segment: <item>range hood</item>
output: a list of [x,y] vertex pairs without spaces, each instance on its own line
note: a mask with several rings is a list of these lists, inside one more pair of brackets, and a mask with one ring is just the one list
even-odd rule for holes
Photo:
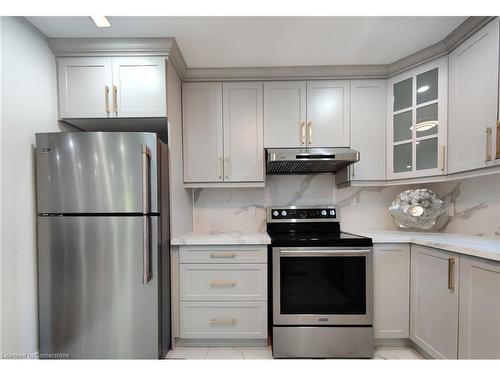
[[274,149],[267,149],[266,166],[266,174],[310,174],[333,173],[346,166],[359,161],[359,152],[348,148],[278,148]]

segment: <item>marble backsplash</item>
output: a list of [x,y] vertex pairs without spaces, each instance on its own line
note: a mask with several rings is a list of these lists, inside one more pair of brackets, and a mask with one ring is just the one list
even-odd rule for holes
[[[266,206],[271,205],[335,205],[339,210],[342,230],[351,231],[398,229],[387,209],[399,193],[410,188],[430,188],[447,204],[448,210],[429,231],[435,231],[496,237],[500,236],[500,174],[441,183],[401,186],[336,188],[333,175],[313,175],[267,176],[266,188],[202,189],[195,189],[193,193],[194,198],[194,231],[265,231],[266,215]],[[249,217],[249,209],[255,205],[255,217]]]

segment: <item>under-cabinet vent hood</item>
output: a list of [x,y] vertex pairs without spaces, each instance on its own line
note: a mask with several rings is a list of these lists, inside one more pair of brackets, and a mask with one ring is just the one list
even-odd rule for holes
[[309,174],[334,173],[340,169],[348,165],[359,161],[359,152],[348,148],[283,148],[279,149],[267,149],[266,174]]

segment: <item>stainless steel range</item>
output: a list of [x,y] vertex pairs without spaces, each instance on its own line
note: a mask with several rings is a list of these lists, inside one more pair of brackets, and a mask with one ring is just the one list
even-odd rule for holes
[[337,210],[333,207],[290,207],[268,207],[267,220],[267,231],[271,238],[270,253],[270,262],[272,266],[272,325],[273,358],[371,358],[373,354],[373,252],[371,239],[340,232]]

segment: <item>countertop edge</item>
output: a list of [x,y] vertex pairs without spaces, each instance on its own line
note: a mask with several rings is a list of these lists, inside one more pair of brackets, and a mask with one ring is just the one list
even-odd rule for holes
[[271,239],[266,232],[240,232],[233,231],[229,232],[193,232],[180,236],[172,238],[169,245],[176,246],[188,246],[190,245],[197,246],[228,245],[267,245],[271,243]]
[[[467,255],[484,259],[495,261],[500,261],[500,246],[498,251],[492,251],[471,246],[463,245],[459,245],[446,241],[446,239],[440,241],[434,238],[420,238],[414,234],[406,233],[402,232],[401,234],[387,233],[388,234],[373,232],[349,232],[351,233],[364,236],[371,237],[374,244],[381,244],[385,243],[389,244],[402,243],[406,243],[410,244],[430,247],[459,254]],[[474,236],[463,235],[473,240]],[[425,236],[424,232],[421,236]],[[491,240],[493,244],[494,239]]]

